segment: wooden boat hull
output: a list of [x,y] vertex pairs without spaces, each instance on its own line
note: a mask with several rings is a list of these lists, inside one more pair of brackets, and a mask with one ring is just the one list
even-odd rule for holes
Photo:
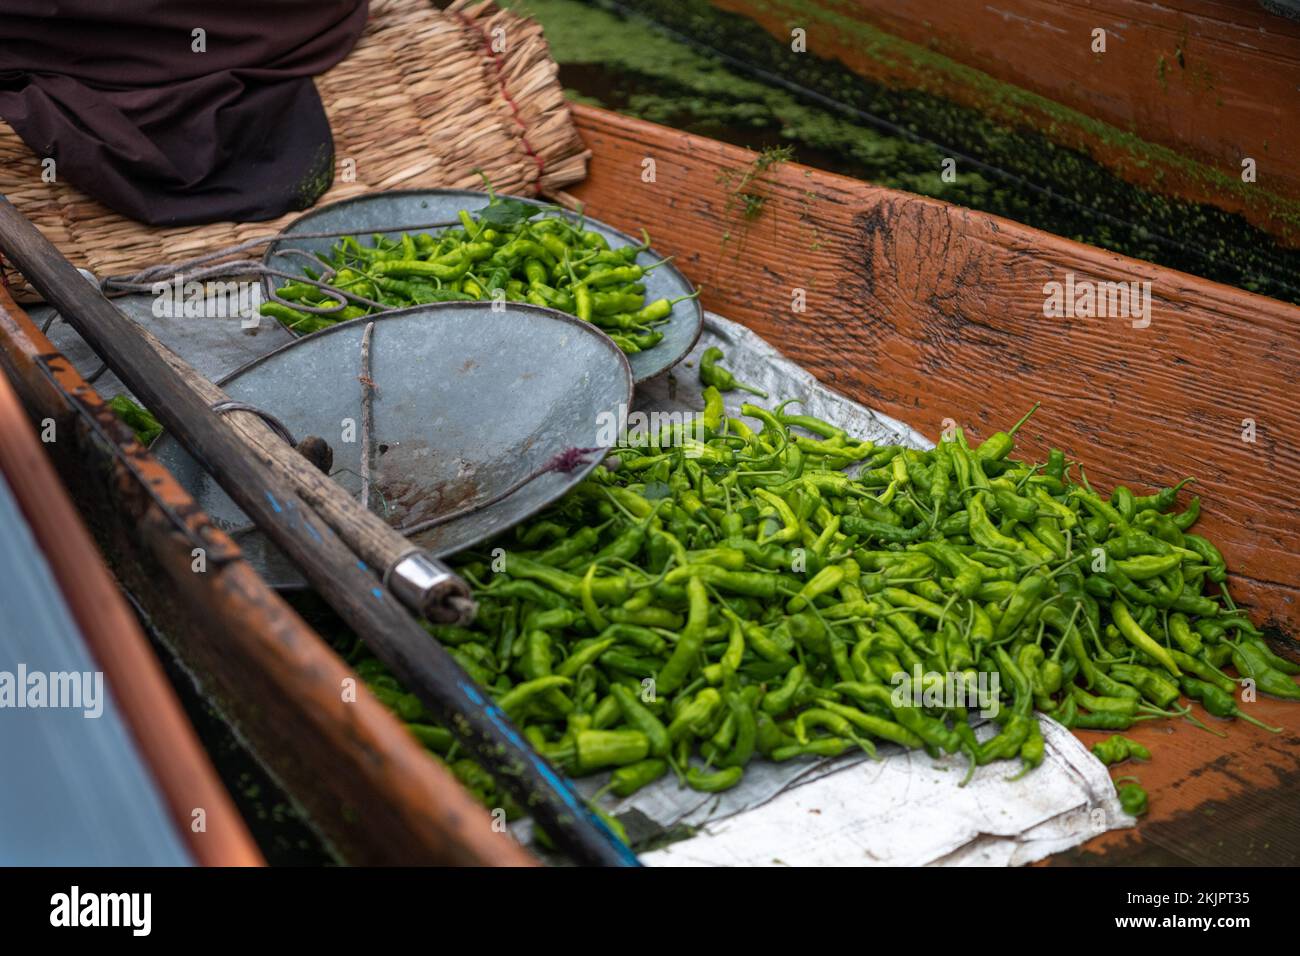
[[[1298,308],[1061,239],[990,216],[789,164],[765,171],[748,185],[749,203],[732,192],[755,157],[745,150],[587,107],[574,108],[579,129],[592,151],[590,178],[572,192],[593,214],[628,230],[643,225],[702,289],[707,307],[753,328],[829,385],[932,436],[951,418],[980,438],[1016,420],[1035,400],[1045,403],[1022,439],[1031,452],[1044,452],[1040,431],[1091,466],[1089,477],[1104,489],[1122,478],[1156,487],[1195,473],[1205,503],[1205,531],[1224,546],[1237,598],[1288,633],[1296,630],[1300,551],[1300,453],[1284,439],[1300,427],[1296,386]],[[205,576],[190,572],[191,533],[213,531],[173,479],[112,420],[89,388],[10,301],[0,296],[0,359],[34,418],[54,417],[72,438],[49,450],[121,578],[220,707],[344,855],[355,862],[526,862],[521,850],[492,830],[486,816],[367,694],[343,705],[338,690],[351,673],[308,627],[233,554]],[[1172,826],[1211,794],[1230,801],[1250,788],[1257,805],[1300,769],[1300,751],[1240,727],[1227,742],[1203,734],[1168,736],[1147,726],[1133,736],[1159,734],[1163,758],[1144,773],[1144,783],[1161,793],[1150,820]],[[1044,286],[1072,274],[1080,281],[1151,282],[1150,323],[1138,329],[1129,320],[1046,317]],[[1281,702],[1260,701],[1256,716],[1300,734],[1300,716]],[[1090,843],[1118,860],[1132,835],[1120,832]],[[1218,763],[1230,751],[1238,756],[1230,778]]]
[[[61,439],[46,446],[55,467],[76,500],[117,576],[209,699],[252,748],[268,770],[306,812],[325,840],[349,863],[525,865],[532,859],[514,842],[493,829],[491,818],[364,687],[363,683],[242,559],[236,545],[213,525],[174,478],[147,452],[9,296],[0,290],[0,366],[14,384],[32,420],[53,420]],[[203,570],[196,570],[196,541],[204,550]]]
[[[263,859],[201,746],[134,616],[97,552],[90,536],[60,483],[10,384],[0,377],[0,485],[13,496],[53,579],[52,601],[63,600],[93,664],[102,672],[113,710],[121,716],[149,777],[161,795],[169,817],[144,826],[170,828],[183,844],[190,860],[210,866],[257,866]],[[5,767],[13,787],[31,786],[21,765]],[[88,773],[71,754],[62,757],[70,773]],[[73,783],[92,793],[104,782],[89,777]],[[104,791],[134,800],[119,788],[121,778],[104,784]],[[79,833],[90,821],[64,821],[69,829]],[[59,432],[42,427],[47,443],[57,444]],[[135,813],[135,807],[108,808],[108,814]],[[68,742],[102,741],[88,732]],[[31,820],[5,821],[15,829],[30,826]],[[19,608],[6,608],[10,621]]]

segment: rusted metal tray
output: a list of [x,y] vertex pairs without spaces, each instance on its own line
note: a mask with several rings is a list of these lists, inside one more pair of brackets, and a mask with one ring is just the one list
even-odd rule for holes
[[[448,302],[354,320],[295,341],[245,365],[219,382],[231,397],[273,414],[297,440],[311,434],[325,439],[334,452],[330,474],[359,496],[368,473],[367,505],[434,555],[446,556],[490,537],[557,499],[589,473],[618,436],[612,425],[632,398],[632,377],[627,360],[610,339],[589,324],[556,311],[513,302],[497,311],[490,303]],[[247,559],[276,587],[304,585],[301,575],[177,441],[163,434],[152,449],[219,527],[236,537]],[[363,338],[373,322],[368,359],[363,357]]]

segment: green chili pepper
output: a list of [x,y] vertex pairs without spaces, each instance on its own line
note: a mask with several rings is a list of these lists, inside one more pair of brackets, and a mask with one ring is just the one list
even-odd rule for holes
[[630,689],[620,684],[615,684],[610,687],[610,692],[630,727],[643,733],[649,742],[649,752],[654,757],[664,757],[670,752],[672,742],[667,729],[657,716],[642,704]]
[[[511,576],[534,581],[573,601],[581,600],[583,588],[582,579],[515,554],[510,554],[507,565]],[[628,584],[624,578],[598,578],[591,583],[591,592],[594,599],[602,603],[617,604],[627,599]]]
[[669,693],[679,687],[696,666],[704,643],[709,607],[708,593],[700,576],[691,576],[686,583],[689,603],[688,621],[667,664],[660,670],[656,683],[657,693]]
[[1139,743],[1121,735],[1112,735],[1105,740],[1094,744],[1092,748],[1092,753],[1105,764],[1109,765],[1122,762],[1129,759],[1151,760],[1150,750]]
[[1211,683],[1185,675],[1181,681],[1182,690],[1190,698],[1200,700],[1207,711],[1214,716],[1228,719],[1239,718],[1262,728],[1271,733],[1281,733],[1283,729],[1270,726],[1242,712],[1238,706],[1232,692],[1227,692]]
[[788,710],[793,704],[796,695],[806,678],[806,670],[804,665],[800,664],[793,667],[788,671],[780,688],[769,692],[763,700],[762,707],[769,714],[779,714]]
[[1267,659],[1252,645],[1242,641],[1235,645],[1232,650],[1232,660],[1239,672],[1255,681],[1257,687],[1268,694],[1285,699],[1300,700],[1300,688],[1285,674],[1273,668]]
[[545,675],[517,685],[497,700],[498,706],[513,720],[518,720],[523,713],[526,706],[542,696],[548,691],[561,689],[572,685],[572,680],[565,676],[553,675]]
[[528,680],[532,680],[551,675],[554,657],[551,638],[548,632],[541,630],[532,630],[526,635],[524,656],[520,666]]
[[849,738],[854,736],[852,723],[840,715],[819,707],[813,707],[800,712],[794,720],[795,739],[801,744],[807,744],[810,738],[808,731],[810,725],[826,729],[833,735]]
[[[1072,497],[1079,501],[1100,520],[1115,530],[1121,533],[1129,531],[1129,523],[1114,507],[1100,499],[1095,493],[1079,488],[1074,488],[1069,492]],[[1100,534],[1092,537],[1101,538]]]
[[478,596],[501,600],[524,600],[553,609],[563,608],[567,602],[563,596],[540,586],[532,581],[520,580],[498,580],[489,587],[477,592]]
[[1005,458],[1014,446],[1014,435],[1029,419],[1041,405],[1036,402],[1030,410],[1008,432],[996,432],[975,449],[975,454],[985,461],[993,461]]
[[710,347],[703,352],[700,359],[699,374],[702,385],[716,387],[721,393],[740,389],[763,398],[768,398],[767,393],[748,384],[738,381],[732,373],[724,368],[719,367],[717,363],[726,359],[723,351],[716,347]]
[[1177,612],[1169,616],[1169,634],[1185,654],[1195,656],[1200,652],[1202,644],[1201,636],[1191,631],[1188,619],[1184,614]]
[[819,572],[793,597],[787,603],[787,611],[791,613],[798,612],[812,603],[816,598],[833,591],[839,587],[844,579],[844,570],[838,566],[828,566]]
[[589,772],[606,767],[632,764],[645,759],[649,752],[649,742],[645,734],[635,730],[592,730],[579,731],[573,738],[577,772]]
[[723,400],[720,392],[715,386],[708,386],[701,392],[705,402],[702,420],[705,427],[712,433],[718,432],[725,416],[725,410]]
[[1170,649],[1170,653],[1181,669],[1213,685],[1223,692],[1230,694],[1235,694],[1237,686],[1236,682],[1208,662],[1194,657],[1176,649]]
[[1300,665],[1274,654],[1262,637],[1250,627],[1248,622],[1243,619],[1230,621],[1230,626],[1235,626],[1245,631],[1240,640],[1254,648],[1259,658],[1264,661],[1275,670],[1288,675],[1300,674]]
[[1132,816],[1141,816],[1147,813],[1148,807],[1148,796],[1145,790],[1135,783],[1122,785],[1118,789],[1118,795],[1121,806],[1125,812]]
[[990,519],[985,504],[986,492],[980,491],[970,501],[967,507],[969,518],[969,535],[976,543],[993,550],[1016,551],[1023,549],[1022,543],[999,532]]
[[703,736],[703,731],[723,706],[722,698],[714,688],[704,688],[681,709],[667,727],[671,739],[676,742],[684,740],[688,735]]
[[899,744],[910,749],[918,749],[925,746],[925,741],[914,732],[895,722],[869,714],[857,709],[828,700],[824,700],[819,703],[820,708],[839,716],[855,727],[877,738]]
[[753,709],[758,698],[757,693],[758,689],[751,686],[746,693],[736,692],[728,692],[725,702],[735,723],[735,736],[730,751],[717,757],[716,761],[720,766],[742,768],[750,761],[758,742],[758,716]]
[[1169,554],[1161,556],[1148,555],[1116,561],[1115,565],[1129,578],[1133,580],[1145,580],[1163,575],[1179,567],[1183,561],[1180,554]]
[[1125,683],[1138,687],[1143,696],[1159,707],[1167,708],[1180,697],[1178,686],[1152,671],[1138,665],[1118,663],[1110,667],[1110,676]]
[[623,765],[612,772],[609,789],[619,797],[627,797],[664,776],[668,769],[668,762],[655,756],[630,764]]
[[1126,640],[1149,657],[1163,666],[1175,677],[1181,677],[1181,672],[1172,657],[1164,647],[1160,645],[1141,629],[1131,615],[1126,605],[1116,600],[1111,607],[1112,618]]
[[823,737],[808,741],[806,744],[795,744],[778,747],[771,752],[771,759],[777,762],[782,762],[802,756],[811,756],[824,758],[840,756],[854,746],[852,741],[834,737]]
[[1199,496],[1193,496],[1189,501],[1188,506],[1184,512],[1173,516],[1173,520],[1176,526],[1181,530],[1185,532],[1198,521],[1201,505]]
[[1109,503],[1112,508],[1121,515],[1125,522],[1132,522],[1136,515],[1137,509],[1136,500],[1131,490],[1122,485],[1115,488]]
[[965,598],[975,597],[983,582],[979,564],[962,554],[953,547],[943,542],[923,542],[915,546],[918,550],[946,566],[954,574],[953,585],[958,594]]
[[1177,492],[1187,484],[1196,481],[1191,477],[1187,477],[1173,486],[1164,488],[1155,495],[1135,497],[1134,505],[1137,510],[1154,510],[1160,512],[1167,512],[1172,508],[1176,500]]
[[737,766],[724,768],[710,773],[706,773],[695,768],[686,769],[685,779],[688,786],[695,790],[703,792],[720,792],[736,786],[740,782],[744,772],[742,767]]
[[1072,686],[1069,691],[1075,699],[1078,706],[1083,707],[1094,714],[1106,713],[1129,717],[1137,716],[1139,703],[1135,697],[1100,697],[1089,694],[1076,686]]
[[992,483],[993,500],[1004,517],[1030,524],[1038,515],[1038,505],[1033,501],[1016,494],[1013,486],[1002,478]]
[[741,666],[746,645],[743,629],[739,618],[729,612],[725,612],[729,622],[728,641],[727,647],[718,663],[709,665],[704,668],[705,678],[711,683],[721,683],[727,680],[738,671]]
[[1071,728],[1098,730],[1126,730],[1131,728],[1134,722],[1134,715],[1102,711],[1101,712],[1077,713],[1069,725]]
[[995,628],[995,638],[999,640],[1011,636],[1024,620],[1029,611],[1039,600],[1047,585],[1047,580],[1041,574],[1031,573],[1022,578],[1016,586],[1006,610]]
[[1045,741],[1042,735],[1041,728],[1037,720],[1031,720],[1028,738],[1022,744],[1019,752],[1023,767],[1022,775],[1042,764],[1045,757]]
[[949,753],[955,752],[961,748],[961,739],[941,721],[923,713],[909,701],[900,706],[895,704],[892,691],[881,684],[855,683],[849,682],[833,684],[833,689],[862,702],[892,712],[894,720],[918,737],[927,745]]
[[1044,473],[1049,476],[1054,478],[1059,481],[1064,479],[1066,468],[1066,458],[1064,452],[1059,449],[1054,448],[1049,451],[1048,458],[1044,468]]

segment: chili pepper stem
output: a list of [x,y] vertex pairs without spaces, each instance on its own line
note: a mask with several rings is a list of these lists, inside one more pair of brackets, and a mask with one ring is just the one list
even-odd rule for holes
[[1283,728],[1271,726],[1243,712],[1240,712],[1236,715],[1241,719],[1271,733],[1277,734],[1283,732]]
[[1220,738],[1226,738],[1227,734],[1213,729],[1201,721],[1192,714],[1190,706],[1187,706],[1178,711],[1171,713],[1163,713],[1164,716],[1181,716],[1194,726]]
[[967,754],[968,760],[968,765],[966,774],[958,786],[963,788],[972,780],[978,764],[977,756],[972,748],[963,745],[962,751]]
[[1029,411],[1017,422],[1008,430],[1008,434],[1014,436],[1019,429],[1028,421],[1041,405],[1041,402],[1035,402]]

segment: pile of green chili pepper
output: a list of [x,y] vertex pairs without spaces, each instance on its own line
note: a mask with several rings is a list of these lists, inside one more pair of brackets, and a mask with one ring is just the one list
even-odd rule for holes
[[[1015,427],[972,446],[959,428],[930,450],[861,441],[785,402],[770,409],[747,403],[730,416],[716,387],[704,389],[703,432],[677,425],[634,447],[620,447],[566,498],[457,565],[475,587],[481,611],[472,628],[432,627],[431,632],[484,687],[543,755],[574,776],[610,771],[607,790],[623,797],[669,774],[696,791],[720,791],[737,785],[750,761],[833,756],[889,742],[938,754],[965,753],[970,767],[1017,758],[1026,773],[1045,757],[1036,710],[1070,727],[1122,731],[1147,718],[1192,717],[1182,695],[1201,699],[1216,717],[1239,717],[1229,663],[1267,694],[1300,700],[1293,664],[1275,656],[1227,591],[1224,560],[1211,541],[1192,533],[1200,499],[1175,508],[1182,484],[1144,496],[1120,486],[1104,497],[1059,449],[1038,464],[1013,459]],[[426,744],[481,790],[483,785],[452,751],[451,739],[372,661],[361,671]],[[976,689],[993,685],[1000,686],[995,736],[980,741],[969,723]],[[918,674],[927,693],[900,697],[894,687]],[[968,700],[928,693],[935,682],[971,691]]]
[[476,218],[468,210],[459,212],[460,226],[437,233],[403,234],[395,240],[376,233],[366,245],[354,237],[343,238],[321,260],[328,270],[304,269],[305,277],[328,287],[293,281],[276,290],[280,299],[319,308],[340,307],[336,313],[313,313],[274,301],[262,304],[260,313],[275,318],[294,331],[307,334],[340,322],[383,311],[445,301],[519,301],[562,311],[599,326],[627,355],[648,350],[663,340],[658,327],[669,321],[675,304],[682,299],[645,301],[645,276],[663,262],[645,266],[635,263],[638,255],[650,247],[647,235],[644,244],[612,248],[602,233],[584,228],[582,220],[556,215],[542,215],[540,207],[496,198]]

